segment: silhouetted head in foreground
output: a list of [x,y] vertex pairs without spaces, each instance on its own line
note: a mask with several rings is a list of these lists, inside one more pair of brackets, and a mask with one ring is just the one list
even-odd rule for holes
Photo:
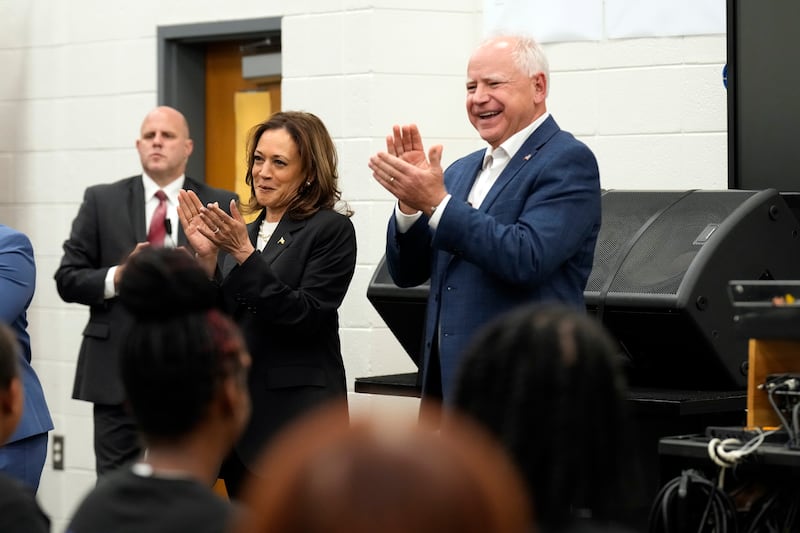
[[216,289],[196,262],[184,249],[147,249],[129,259],[120,284],[119,296],[123,304],[136,318],[122,350],[121,372],[129,406],[147,443],[178,440],[208,420],[212,408],[224,411],[216,414],[224,422],[227,408],[229,441],[231,446],[242,430],[249,415],[249,404],[246,381],[250,358],[238,328],[233,322],[216,309]]
[[447,435],[424,430],[413,424],[357,419],[349,426],[341,408],[332,407],[313,413],[281,434],[265,455],[263,471],[271,473],[268,479],[255,479],[244,494],[250,517],[237,533],[451,533],[495,533],[530,532],[530,513],[522,482],[501,448],[475,425],[462,421],[453,423]]
[[14,433],[22,414],[23,406],[23,388],[18,361],[20,348],[15,333],[5,324],[0,321],[0,446]]
[[635,496],[631,493],[640,475],[634,456],[633,434],[626,404],[626,388],[618,346],[597,320],[568,307],[539,304],[516,309],[501,316],[484,328],[471,343],[460,371],[454,402],[456,408],[479,422],[506,447],[527,482],[539,523],[545,530],[557,530],[577,518],[591,517],[602,521],[623,519]]

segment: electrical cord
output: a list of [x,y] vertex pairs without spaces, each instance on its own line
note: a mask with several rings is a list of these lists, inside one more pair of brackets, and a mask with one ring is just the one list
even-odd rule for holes
[[[776,393],[780,391],[789,394],[797,395],[800,388],[800,381],[796,376],[790,375],[779,375],[770,377],[765,383],[759,385],[759,389],[766,390],[769,402],[779,419],[788,436],[788,446],[792,448],[800,445],[800,435],[797,418],[797,409],[798,401],[791,410],[792,425],[790,424],[781,408],[779,407],[775,398]],[[787,399],[785,403],[787,410],[789,401]]]
[[649,533],[682,533],[690,531],[720,533],[737,532],[740,518],[748,533],[757,533],[763,531],[800,531],[798,520],[800,516],[800,489],[786,487],[770,493],[761,499],[751,512],[743,511],[740,517],[732,497],[725,492],[725,475],[728,469],[734,468],[763,444],[768,436],[780,431],[787,431],[789,448],[800,447],[800,399],[792,403],[787,398],[784,403],[786,413],[777,405],[776,391],[800,397],[800,377],[785,375],[770,379],[758,388],[766,391],[770,403],[781,422],[781,427],[767,431],[756,428],[754,437],[744,443],[738,438],[713,438],[708,442],[707,451],[712,462],[719,467],[716,483],[694,470],[684,470],[680,476],[669,481],[661,488],[651,506],[649,517]]
[[778,406],[776,401],[774,397],[777,387],[775,388],[771,388],[768,392],[768,397],[769,401],[780,420],[782,426],[786,431],[788,435],[788,442],[791,447],[795,441],[795,435],[792,427],[787,421],[782,411]]
[[[724,439],[714,438],[710,440],[707,447],[708,455],[713,462],[720,467],[717,479],[717,488],[724,491],[725,477],[728,468],[734,468],[746,457],[756,451],[763,443],[768,436],[780,430],[779,428],[765,432],[759,428],[756,428],[757,435],[742,445],[741,440],[734,438],[728,438]],[[731,446],[739,446],[736,448],[730,449]]]
[[784,488],[773,492],[766,497],[750,520],[746,533],[759,533],[763,531],[773,532],[798,531],[800,524],[798,520],[798,512],[800,505],[800,494],[795,487]]
[[[730,468],[735,466],[745,457],[751,454],[759,448],[768,436],[781,430],[780,428],[764,431],[760,428],[755,428],[756,436],[752,438],[743,445],[738,438],[728,438],[724,439],[714,438],[709,441],[707,448],[709,457],[714,463],[722,468],[719,488],[722,488],[722,482],[724,479],[724,469]],[[736,448],[731,448],[735,446],[739,446]]]
[[[658,493],[651,507],[649,518],[649,533],[684,533],[695,529],[699,533],[710,531],[717,533],[737,533],[737,521],[736,508],[730,497],[713,482],[694,470],[684,470],[681,475],[667,482]],[[698,504],[702,504],[702,511],[697,514]],[[694,527],[691,522],[697,523]]]

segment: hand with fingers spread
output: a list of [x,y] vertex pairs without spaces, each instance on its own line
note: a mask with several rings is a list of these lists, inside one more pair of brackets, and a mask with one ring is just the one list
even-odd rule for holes
[[421,137],[416,125],[400,126],[394,125],[392,135],[386,137],[387,152],[380,152],[369,159],[369,167],[373,172],[373,177],[385,188],[398,199],[400,208],[404,213],[411,214],[419,210],[429,215],[447,194],[444,183],[441,159],[443,149],[441,145],[433,146],[426,156]]
[[231,217],[215,203],[209,204],[200,210],[199,215],[203,223],[198,228],[203,235],[217,247],[229,253],[240,265],[252,254],[255,249],[248,236],[246,222],[237,207],[235,202],[231,200],[230,207]]
[[430,164],[426,158],[423,143],[420,134],[416,125],[408,125],[402,126],[394,125],[392,135],[386,137],[387,150],[389,154],[396,156],[413,165],[422,169],[426,169],[430,168]]
[[212,276],[216,267],[219,247],[201,231],[207,229],[204,221],[200,216],[200,212],[204,209],[203,204],[194,191],[186,190],[180,190],[179,194],[178,217],[189,244],[195,252],[198,260],[208,275]]
[[236,205],[235,200],[231,200],[229,207],[233,216],[228,215],[216,202],[204,206],[195,193],[191,191],[181,190],[179,194],[179,219],[190,244],[195,251],[198,259],[209,274],[213,273],[216,263],[219,249],[229,252],[241,264],[254,250],[254,246],[250,243],[245,222]]

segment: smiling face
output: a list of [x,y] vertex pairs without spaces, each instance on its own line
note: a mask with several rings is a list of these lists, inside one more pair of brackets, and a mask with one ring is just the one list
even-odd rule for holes
[[255,147],[252,168],[253,187],[258,204],[267,208],[267,221],[278,221],[283,216],[289,203],[297,197],[299,189],[306,179],[297,145],[286,129],[268,129],[262,133]]
[[136,142],[143,171],[161,186],[165,185],[176,179],[184,173],[189,156],[193,148],[193,144],[189,136],[188,124],[182,114],[176,110],[168,107],[159,107],[149,113],[145,118],[141,128],[140,137]]
[[495,149],[514,134],[523,129],[545,112],[546,80],[545,75],[540,72],[530,76],[521,71],[514,59],[512,52],[514,43],[512,39],[501,38],[486,43],[478,48],[471,57],[468,66],[466,87],[467,91],[466,107],[469,119],[482,138]]

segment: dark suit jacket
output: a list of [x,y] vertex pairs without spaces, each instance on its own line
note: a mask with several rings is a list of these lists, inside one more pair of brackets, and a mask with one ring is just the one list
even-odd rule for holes
[[592,267],[594,250],[601,219],[599,172],[595,157],[585,145],[560,128],[550,116],[526,140],[493,185],[479,209],[474,209],[465,202],[482,165],[484,150],[477,151],[453,163],[445,172],[445,185],[452,197],[443,212],[436,231],[430,231],[427,217],[423,216],[404,234],[398,234],[394,215],[389,221],[386,254],[389,271],[395,283],[402,287],[414,286],[430,280],[424,341],[423,386],[425,391],[431,348],[437,333],[442,376],[442,390],[446,402],[451,396],[459,361],[471,337],[486,323],[501,313],[523,303],[535,301],[559,301],[584,309],[583,292]]
[[[304,411],[332,397],[346,397],[345,372],[340,347],[338,311],[354,273],[356,258],[356,241],[354,228],[349,218],[332,210],[322,210],[303,222],[283,217],[264,250],[255,252],[240,266],[229,256],[223,264],[221,289],[224,308],[242,329],[252,358],[249,382],[252,405],[251,421],[235,449],[241,459],[251,467],[264,444],[278,429]],[[264,217],[263,212],[247,229],[255,247],[259,227]]]
[[32,245],[28,237],[22,233],[0,223],[0,320],[12,328],[20,345],[20,370],[24,393],[24,405],[21,419],[15,431],[7,442],[15,442],[32,436],[46,433],[54,427],[40,382],[31,364],[31,348],[30,337],[27,331],[27,310],[35,292],[36,270]]
[[[109,184],[96,185],[86,189],[83,202],[73,223],[70,236],[63,245],[64,254],[55,275],[58,291],[63,300],[90,306],[90,318],[83,332],[83,339],[79,354],[72,398],[103,404],[117,405],[123,402],[124,393],[119,373],[119,349],[131,319],[116,298],[104,300],[104,282],[109,267],[120,264],[139,242],[146,242],[145,200],[141,174]],[[226,210],[234,193],[211,187],[186,177],[183,188],[195,191],[203,203],[216,202]],[[180,224],[178,230],[178,245],[188,245]]]

